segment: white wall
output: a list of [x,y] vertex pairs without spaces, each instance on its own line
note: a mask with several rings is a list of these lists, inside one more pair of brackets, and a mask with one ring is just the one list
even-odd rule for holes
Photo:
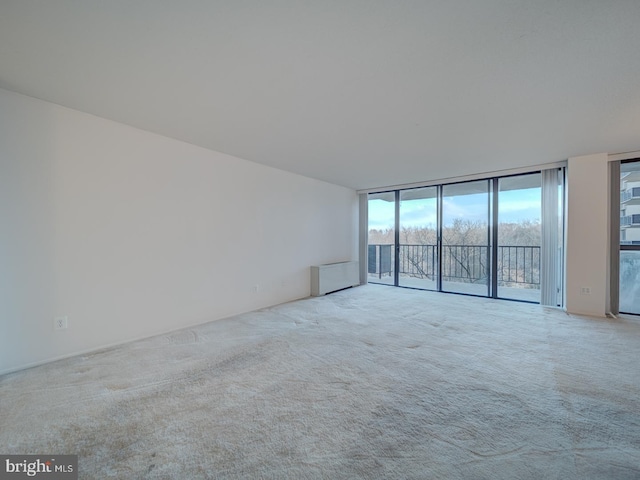
[[[65,356],[216,319],[310,295],[309,265],[357,258],[357,197],[354,191],[245,161],[0,89],[0,373]],[[53,331],[53,317],[65,315],[70,319],[68,330]]]
[[[565,304],[567,312],[599,316],[603,316],[608,312],[609,264],[609,171],[607,154],[595,154],[591,155],[569,158],[567,170],[567,190],[566,271]],[[583,287],[589,288],[591,293],[587,295],[582,292]]]

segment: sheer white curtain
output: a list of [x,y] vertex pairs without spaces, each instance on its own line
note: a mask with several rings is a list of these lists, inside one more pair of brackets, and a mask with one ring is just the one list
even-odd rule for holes
[[562,184],[562,169],[555,168],[541,171],[542,177],[542,218],[541,263],[540,267],[541,275],[541,305],[559,306],[562,302],[562,251],[561,234],[562,228],[560,210],[560,192],[559,188]]

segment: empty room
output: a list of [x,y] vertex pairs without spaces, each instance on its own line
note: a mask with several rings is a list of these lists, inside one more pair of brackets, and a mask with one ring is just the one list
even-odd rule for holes
[[323,1],[187,0],[0,0],[0,478],[163,479],[640,479],[640,56],[640,2],[633,0]]

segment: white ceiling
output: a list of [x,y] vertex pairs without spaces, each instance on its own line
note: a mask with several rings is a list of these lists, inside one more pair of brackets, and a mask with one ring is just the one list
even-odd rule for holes
[[325,0],[0,0],[0,87],[42,99],[263,164],[358,189],[421,181],[558,161],[573,155],[640,150],[640,0]]

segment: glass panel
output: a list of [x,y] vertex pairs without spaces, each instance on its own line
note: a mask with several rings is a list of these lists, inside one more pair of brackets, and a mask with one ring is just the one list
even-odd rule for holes
[[395,257],[394,253],[395,241],[395,192],[385,192],[383,193],[369,194],[368,207],[368,282],[394,285],[394,263]]
[[620,251],[620,287],[619,310],[625,313],[640,314],[640,250],[633,251]]
[[437,290],[437,186],[400,191],[400,231],[399,254],[399,286],[433,290]]
[[640,315],[640,161],[621,163],[620,168],[620,200],[621,204],[620,229],[620,269],[619,308],[620,312]]
[[620,187],[621,191],[620,197],[621,207],[620,227],[621,231],[620,237],[621,241],[621,245],[636,245],[640,246],[640,161],[634,162],[622,163],[620,167],[621,175]]
[[[541,285],[541,301],[542,305],[562,306],[563,302],[564,264],[564,170],[560,169],[554,174],[547,170],[542,172],[542,213],[542,238]],[[549,199],[545,201],[545,188],[549,188],[551,196],[556,191],[555,210],[555,216],[550,211],[554,206],[554,202]],[[550,276],[556,277],[552,281],[548,280]],[[549,241],[548,247],[544,242]],[[555,230],[555,234],[549,234]],[[547,214],[545,219],[545,211]],[[553,237],[555,235],[555,243]]]
[[485,180],[458,184],[443,185],[442,226],[442,291],[488,296],[489,292],[490,271],[489,254],[490,247],[489,238],[489,181]]
[[536,174],[499,178],[498,209],[498,234],[497,267],[498,297],[535,302],[540,302],[541,264],[541,174]]

